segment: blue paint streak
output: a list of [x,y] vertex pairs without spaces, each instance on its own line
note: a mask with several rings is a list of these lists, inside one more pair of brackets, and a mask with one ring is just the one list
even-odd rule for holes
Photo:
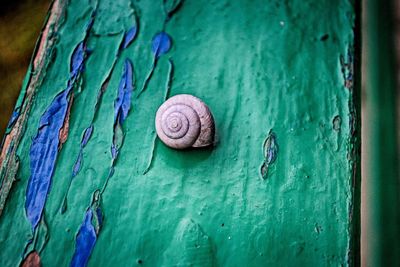
[[[86,266],[96,242],[103,220],[102,212],[99,206],[100,202],[101,194],[99,191],[95,191],[93,202],[86,212],[85,219],[79,230],[76,241],[75,251],[70,266]],[[115,127],[121,127],[121,125],[125,120],[129,112],[131,103],[131,97],[133,89],[133,67],[130,60],[126,58],[122,77],[118,89],[118,94],[114,104],[114,110],[115,114],[114,121],[114,136],[115,134]],[[81,148],[87,143],[92,133],[92,127],[90,127],[85,130],[81,144]],[[115,142],[115,138],[113,138],[112,148],[113,160],[117,157],[119,148]],[[112,165],[108,176],[105,185],[106,186],[108,180],[114,173],[114,166]],[[99,192],[99,195],[95,193]]]
[[18,118],[20,114],[21,113],[17,110],[14,110],[10,119],[7,126],[7,129],[9,129],[14,125]]
[[[71,179],[72,179],[78,174],[81,169],[82,160],[83,156],[83,148],[86,146],[92,135],[93,129],[93,125],[92,125],[87,128],[86,128],[82,137],[80,149],[78,156],[74,164],[72,172],[72,176]],[[68,189],[67,192],[69,189],[68,187]]]
[[95,228],[92,224],[93,213],[91,209],[88,209],[86,213],[84,221],[79,230],[78,234],[76,238],[76,244],[74,254],[70,266],[73,267],[78,267],[87,266],[88,261],[97,240],[97,236]]
[[68,106],[70,101],[70,94],[83,69],[85,59],[87,58],[86,47],[84,42],[80,42],[76,47],[71,57],[71,68],[70,77],[67,84],[67,88],[60,92],[53,100],[40,119],[38,131],[32,142],[29,153],[30,159],[30,169],[31,173],[28,181],[28,185],[26,193],[26,197],[25,208],[27,217],[34,232],[40,220],[51,184],[51,181],[54,171],[60,143],[59,137],[59,133],[63,125],[67,115]]
[[166,33],[164,32],[160,32],[153,37],[152,44],[152,50],[156,58],[157,58],[163,54],[167,53],[170,49],[172,45],[172,41],[170,36]]
[[133,89],[133,69],[131,61],[128,59],[125,60],[124,68],[121,80],[119,85],[117,97],[114,102],[114,116],[113,137],[113,141],[111,147],[111,152],[113,160],[117,158],[121,143],[117,140],[122,140],[124,136],[118,136],[121,132],[117,130],[122,128],[122,125],[128,115],[130,109],[131,103],[131,97]]
[[93,125],[91,125],[91,126],[85,129],[83,137],[81,142],[81,146],[84,147],[85,147],[89,140],[92,134],[93,130]]
[[82,158],[83,156],[81,151],[80,151],[75,163],[73,167],[72,177],[71,179],[75,177],[79,172],[81,168]]
[[266,162],[267,164],[271,164],[275,162],[279,149],[276,139],[276,135],[275,134],[271,132],[268,138],[268,145],[266,148]]
[[133,41],[135,38],[137,34],[137,28],[138,27],[134,26],[126,32],[124,36],[124,37],[121,48],[124,49],[128,47]]
[[76,77],[83,71],[84,65],[84,61],[86,57],[87,51],[84,41],[81,41],[76,47],[71,57],[70,75],[71,77],[70,82],[72,83],[74,82]]
[[30,166],[31,174],[29,178],[25,206],[27,216],[34,231],[40,219],[45,203],[50,186],[53,173],[58,152],[59,140],[59,132],[63,125],[66,116],[68,105],[68,96],[69,90],[63,90],[60,94],[59,93],[42,116],[40,121],[39,130],[36,136],[33,140],[30,150]]
[[126,118],[129,112],[131,103],[131,96],[133,89],[133,69],[131,61],[127,58],[125,61],[123,74],[120,82],[118,91],[118,95],[114,103],[114,123],[118,121],[121,125]]
[[118,151],[117,147],[113,144],[112,143],[111,150],[112,158],[115,159],[117,157]]
[[[103,220],[102,212],[99,206],[101,195],[107,184],[108,180],[114,173],[114,161],[117,157],[119,148],[114,136],[113,141],[111,147],[113,158],[113,162],[108,176],[102,191],[96,191],[93,196],[93,202],[86,212],[85,219],[79,230],[76,240],[75,251],[70,266],[86,266],[96,242]],[[114,110],[115,114],[114,121],[114,134],[115,136],[115,127],[120,127],[125,120],[129,112],[131,103],[131,97],[133,89],[133,67],[130,60],[126,58],[122,77],[118,89],[118,94],[114,104]],[[81,144],[81,148],[87,143],[92,133],[92,126],[85,130]],[[81,156],[81,152],[77,160],[80,161]]]

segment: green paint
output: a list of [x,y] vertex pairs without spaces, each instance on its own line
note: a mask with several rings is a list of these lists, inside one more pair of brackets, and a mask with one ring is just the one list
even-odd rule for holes
[[[105,218],[90,260],[89,266],[163,266],[192,263],[198,266],[264,266],[268,265],[305,266],[352,265],[357,259],[357,220],[353,220],[354,213],[358,216],[358,199],[354,190],[359,185],[353,174],[358,159],[351,149],[356,145],[352,122],[356,120],[353,94],[343,77],[341,59],[353,51],[355,11],[352,3],[343,0],[338,3],[314,0],[285,2],[279,1],[194,1],[186,0],[165,26],[165,30],[173,39],[173,49],[160,58],[146,90],[138,99],[135,91],[130,113],[124,124],[124,142],[120,150],[114,174],[101,198],[101,207]],[[87,43],[93,51],[86,63],[81,89],[77,93],[71,112],[69,136],[59,155],[51,189],[45,208],[48,242],[40,253],[43,266],[67,266],[72,258],[76,235],[95,190],[104,184],[112,160],[110,151],[114,111],[113,107],[125,57],[133,62],[137,84],[142,85],[153,62],[151,39],[164,27],[165,15],[161,1],[121,1],[100,1],[93,32]],[[25,192],[29,175],[29,148],[40,117],[55,95],[63,89],[68,79],[70,54],[84,34],[84,29],[94,5],[82,0],[74,0],[65,5],[65,18],[59,28],[55,51],[37,91],[17,153],[20,158],[18,177],[0,220],[0,266],[17,265],[30,233],[30,227],[24,213]],[[155,138],[154,119],[156,111],[167,96],[181,93],[192,94],[204,100],[212,111],[216,122],[218,142],[214,148],[183,151],[171,150]],[[133,4],[137,10],[140,28],[138,36],[134,43],[122,53],[116,64],[96,117],[93,135],[84,150],[82,170],[74,179],[68,197],[68,209],[63,215],[59,213],[68,185],[72,167],[79,151],[82,131],[91,123],[98,89],[112,67],[122,32],[133,25]],[[271,128],[276,136],[279,151],[269,170],[267,179],[260,179],[260,166],[266,161],[264,144]],[[340,116],[340,131],[332,122]],[[174,67],[171,73],[170,59]]]
[[368,164],[366,168],[369,178],[368,206],[369,220],[369,228],[367,234],[370,250],[366,256],[372,266],[400,266],[400,260],[400,208],[400,192],[398,160],[398,130],[397,126],[398,98],[398,87],[396,83],[398,76],[396,65],[395,35],[394,28],[396,24],[394,17],[394,7],[395,1],[380,1],[370,0],[366,2],[367,10],[367,25],[366,29],[367,37],[367,62],[366,69],[367,75],[366,92],[367,90],[366,105],[370,128],[368,134]]

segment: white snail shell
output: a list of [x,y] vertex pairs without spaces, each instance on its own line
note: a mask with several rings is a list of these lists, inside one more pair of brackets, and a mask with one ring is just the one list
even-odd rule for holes
[[215,131],[214,119],[209,109],[205,103],[198,98],[187,94],[180,94],[170,98],[160,106],[156,114],[155,124],[158,137],[169,147],[177,149],[183,149],[191,147],[203,147],[212,145],[214,141]]

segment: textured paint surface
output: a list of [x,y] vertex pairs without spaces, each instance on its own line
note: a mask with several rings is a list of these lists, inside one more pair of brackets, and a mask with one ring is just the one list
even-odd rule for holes
[[170,50],[171,46],[172,45],[170,36],[164,32],[160,32],[155,35],[152,40],[152,46],[151,46],[153,54],[153,62],[150,70],[146,77],[141,90],[138,96],[144,92],[146,90],[151,78],[152,77],[158,62],[160,56],[166,53]]
[[[91,55],[86,58],[79,85],[73,88],[74,101],[70,108],[69,130],[62,148],[58,153],[44,210],[46,222],[38,226],[35,250],[42,266],[130,266],[134,265],[153,266],[189,265],[198,266],[313,266],[352,265],[357,257],[357,199],[354,192],[359,183],[354,179],[356,171],[357,104],[353,99],[354,83],[354,34],[355,8],[348,0],[338,2],[309,0],[297,1],[165,1],[98,1],[74,0],[55,2],[60,19],[52,27],[57,33],[46,37],[53,42],[38,45],[47,49],[41,76],[27,81],[26,99],[20,114],[5,140],[0,160],[3,177],[18,177],[11,191],[0,191],[0,196],[9,195],[0,220],[0,266],[18,266],[32,228],[24,211],[25,195],[31,173],[29,153],[42,116],[67,83],[71,72],[69,63],[74,50],[87,35],[86,46]],[[192,94],[204,100],[212,110],[216,123],[218,143],[213,148],[182,151],[171,150],[155,138],[154,121],[156,110],[167,97],[182,93]],[[268,164],[267,179],[259,178],[262,164]],[[86,33],[87,24],[96,8],[95,16],[90,33]],[[68,209],[62,207],[68,190]],[[139,90],[133,90],[135,82]]]
[[[96,119],[103,95],[108,86],[109,81],[120,56],[123,50],[127,48],[133,41],[136,37],[138,28],[137,25],[137,19],[135,15],[134,19],[135,25],[131,27],[128,31],[124,32],[123,37],[116,54],[112,67],[109,69],[108,74],[102,83],[97,94],[97,100],[95,105],[92,119],[89,126],[84,130],[82,138],[80,145],[80,149],[76,160],[72,170],[72,175],[64,197],[61,209],[61,213],[63,213],[67,210],[68,195],[73,179],[79,172],[81,169],[83,157],[83,151],[85,147],[89,141],[92,135],[94,127],[94,122]],[[125,74],[120,84],[120,88],[122,85],[122,94],[124,91],[128,85],[128,83],[132,83],[131,79],[132,75],[132,69],[131,62],[127,59],[125,64],[125,68],[128,73]],[[127,99],[122,99],[123,102],[125,102],[125,111],[122,118],[123,120],[126,118],[129,107],[126,107],[128,100],[130,106],[130,97],[131,93],[129,91]],[[131,90],[133,88],[128,88]]]
[[96,233],[91,221],[93,216],[92,210],[87,210],[85,217],[84,222],[81,227],[76,238],[76,246],[72,261],[70,266],[86,266],[96,241]]
[[100,202],[100,192],[96,191],[93,195],[93,201],[91,205],[86,212],[84,220],[80,228],[76,237],[76,244],[74,254],[70,266],[87,266],[89,259],[96,242],[102,223],[103,217],[102,212],[99,206]]
[[[127,117],[131,106],[131,97],[133,89],[133,67],[131,61],[127,59],[125,61],[122,77],[118,89],[118,93],[114,103],[114,111],[113,134],[111,145],[111,153],[112,159],[110,169],[101,190],[99,189],[93,193],[94,198],[93,202],[87,212],[83,223],[77,235],[74,255],[70,266],[86,266],[96,242],[102,223],[101,198],[107,187],[109,180],[114,174],[114,167],[120,150],[122,146],[124,137],[123,124]],[[91,224],[94,216],[97,227],[95,227]]]
[[[72,91],[78,82],[84,67],[84,62],[87,56],[86,44],[85,43],[87,35],[85,35],[85,40],[79,43],[74,50],[71,57],[70,72],[69,78],[67,84],[67,88],[60,92],[54,99],[41,117],[39,122],[38,131],[32,142],[29,152],[31,174],[29,178],[27,187],[25,208],[28,220],[30,221],[33,231],[35,230],[41,218],[44,207],[49,191],[52,178],[56,163],[58,152],[61,148],[63,142],[67,137],[60,134],[68,135],[68,133],[64,133],[65,122],[69,123],[69,117],[70,105],[72,105],[73,97]],[[91,30],[92,19],[87,27],[86,34]]]

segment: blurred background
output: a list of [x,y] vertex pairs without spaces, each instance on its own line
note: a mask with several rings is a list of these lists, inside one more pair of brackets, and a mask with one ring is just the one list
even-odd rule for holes
[[0,139],[2,139],[8,122],[10,118],[17,98],[19,94],[23,79],[26,73],[33,50],[46,17],[47,11],[50,4],[50,0],[2,0],[0,6]]

